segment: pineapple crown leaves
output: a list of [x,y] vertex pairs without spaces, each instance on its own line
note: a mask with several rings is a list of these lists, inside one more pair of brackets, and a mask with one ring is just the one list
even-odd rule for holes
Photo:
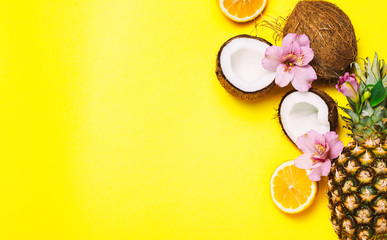
[[372,63],[368,57],[364,60],[364,70],[362,70],[358,63],[355,62],[351,65],[355,67],[356,74],[360,81],[359,92],[358,92],[363,101],[360,107],[363,105],[366,100],[368,100],[373,108],[378,105],[384,101],[384,107],[386,103],[387,91],[387,67],[384,60],[379,60],[376,52],[374,59]]
[[356,96],[348,97],[347,98],[350,108],[339,107],[350,117],[341,116],[342,118],[347,124],[346,128],[350,129],[354,135],[357,136],[369,137],[373,135],[380,137],[385,138],[387,134],[387,129],[386,125],[387,121],[387,99],[387,67],[384,60],[379,60],[376,52],[372,64],[368,57],[364,60],[364,70],[355,62],[350,65],[355,68],[356,75],[359,81]]

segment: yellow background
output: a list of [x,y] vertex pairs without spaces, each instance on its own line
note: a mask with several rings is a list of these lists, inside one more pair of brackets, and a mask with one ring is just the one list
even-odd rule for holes
[[[181,239],[241,240],[254,239],[336,239],[330,223],[326,196],[326,178],[321,183],[316,202],[307,210],[297,215],[286,215],[277,210],[270,199],[269,178],[276,167],[284,161],[296,158],[301,153],[284,135],[275,117],[275,110],[282,96],[289,88],[275,90],[255,104],[244,104],[225,92],[217,80],[214,72],[216,54],[222,43],[236,34],[254,33],[254,23],[237,24],[223,16],[214,0],[146,0],[80,0],[0,1],[0,239],[8,240],[19,239],[94,239],[98,240]],[[385,15],[387,5],[386,1],[334,1],[351,17],[359,43],[359,57],[373,56],[374,51],[387,58]],[[264,16],[284,17],[291,11],[297,1],[269,0]],[[345,99],[332,88],[316,84],[320,89],[324,89],[343,105]],[[258,28],[258,35],[272,42],[272,31]],[[346,143],[348,139],[340,121],[340,138]]]

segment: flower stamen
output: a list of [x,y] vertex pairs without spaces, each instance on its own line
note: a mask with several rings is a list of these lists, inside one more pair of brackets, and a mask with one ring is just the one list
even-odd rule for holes
[[316,149],[320,155],[324,153],[325,153],[326,149],[326,147],[320,144],[317,144],[315,145]]

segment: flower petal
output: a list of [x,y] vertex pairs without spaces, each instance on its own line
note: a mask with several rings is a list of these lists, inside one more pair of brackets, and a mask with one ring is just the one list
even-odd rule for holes
[[301,66],[305,66],[309,64],[312,59],[314,58],[314,54],[313,50],[309,47],[301,47],[302,64]]
[[359,88],[359,84],[355,77],[357,77],[353,74],[349,74],[347,71],[344,75],[339,78],[339,82],[336,86],[337,90],[347,97],[352,99],[354,102],[358,102],[359,100],[358,92]]
[[310,41],[307,35],[303,34],[299,35],[298,34],[297,40],[300,46],[302,47],[306,46],[304,47],[310,47]]
[[288,34],[283,38],[281,46],[283,47],[287,46],[292,42],[296,41],[297,37],[297,34],[295,33],[290,33]]
[[262,65],[266,70],[275,72],[279,64],[281,64],[283,53],[283,51],[281,47],[277,46],[270,46],[272,47],[268,47],[265,52],[265,58],[263,58],[262,63]]
[[313,160],[312,162],[311,155],[309,154],[302,154],[302,155],[295,159],[294,162],[294,163],[297,168],[304,169],[311,169],[313,165]]
[[321,179],[321,168],[317,168],[310,170],[310,172],[308,174],[309,179],[313,181],[320,181]]
[[341,91],[345,96],[350,98],[353,99],[357,97],[357,93],[352,85],[348,82],[348,81],[344,83],[341,87]]
[[309,65],[302,67],[297,66],[293,66],[294,77],[292,83],[293,87],[297,90],[301,92],[305,92],[309,90],[313,81],[317,79],[317,77],[316,73],[313,68]]
[[336,158],[339,156],[343,149],[344,145],[339,139],[338,141],[338,136],[336,132],[332,131],[325,133],[324,136],[325,140],[327,145],[329,149],[329,153],[327,157],[327,158],[332,159]]
[[352,86],[357,93],[359,89],[359,83],[356,79],[356,75],[355,74],[351,74],[350,73],[349,78],[347,82],[349,82]]
[[301,49],[298,43],[294,41],[288,44],[284,46],[285,45],[282,45],[283,53],[284,55],[291,54],[296,55],[298,58],[301,52]]
[[[312,154],[316,153],[315,145],[315,141],[314,137],[309,134],[309,132],[306,134],[304,134],[298,137],[296,143],[297,146],[303,153]],[[313,130],[310,131],[313,131],[317,133],[317,132]]]
[[328,176],[329,172],[330,172],[331,162],[330,160],[327,160],[322,164],[321,169],[321,175],[324,176]]
[[309,135],[311,139],[312,139],[314,144],[318,144],[323,145],[325,144],[325,139],[323,134],[321,134],[315,130],[313,129],[308,132],[307,133],[308,137]]
[[321,161],[317,162],[314,162],[314,163],[311,169],[320,168],[323,164],[323,162],[319,162]]
[[293,71],[289,70],[286,70],[286,66],[285,64],[281,64],[277,67],[276,71],[276,75],[275,82],[278,86],[283,87],[288,85],[290,81],[292,81],[294,77],[294,75]]
[[331,145],[331,149],[330,151],[329,158],[332,159],[337,158],[341,153],[344,147],[344,145],[342,141],[338,140],[339,141],[336,141],[334,145]]
[[338,138],[338,134],[334,131],[329,131],[331,132],[328,132],[324,134],[325,142],[330,146],[331,146],[336,142]]

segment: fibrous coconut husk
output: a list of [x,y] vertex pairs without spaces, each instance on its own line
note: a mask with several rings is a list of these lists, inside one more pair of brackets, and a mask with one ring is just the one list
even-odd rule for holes
[[357,54],[357,42],[353,26],[348,16],[336,5],[326,1],[306,1],[305,0],[297,3],[293,11],[288,17],[287,21],[283,29],[283,37],[289,33],[306,34],[310,40],[310,45],[314,52],[314,58],[310,64],[315,70],[319,79],[327,83],[337,83],[339,76],[343,75],[348,70],[350,63],[355,61]]

